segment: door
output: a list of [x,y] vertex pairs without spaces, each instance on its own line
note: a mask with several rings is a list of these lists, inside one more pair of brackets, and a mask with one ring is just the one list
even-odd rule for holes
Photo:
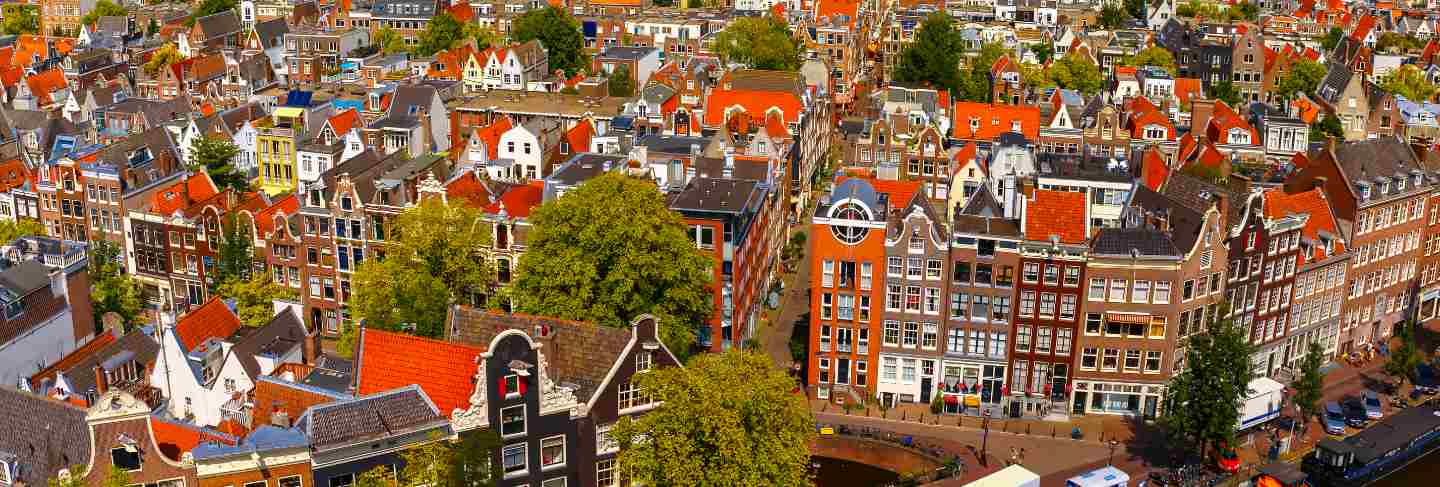
[[1078,391],[1074,393],[1072,411],[1073,414],[1084,414],[1085,410],[1085,404],[1087,397],[1087,393],[1082,391]]
[[1153,418],[1157,417],[1158,399],[1156,396],[1147,396],[1143,399],[1145,404],[1144,415],[1147,418]]
[[920,402],[926,404],[931,403],[931,395],[933,378],[929,377],[923,377],[921,380]]

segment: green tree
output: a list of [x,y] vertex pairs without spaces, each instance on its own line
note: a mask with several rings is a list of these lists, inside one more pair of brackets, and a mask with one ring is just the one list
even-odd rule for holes
[[798,486],[810,485],[809,446],[815,436],[814,421],[803,396],[794,394],[796,382],[783,371],[775,367],[767,356],[753,352],[733,350],[724,353],[698,356],[684,368],[674,367],[657,369],[634,378],[643,394],[661,403],[659,407],[636,419],[622,419],[611,432],[621,447],[617,463],[621,477],[651,485],[743,485]]
[[1320,369],[1325,363],[1324,353],[1318,342],[1311,341],[1308,345],[1308,349],[1298,366],[1299,376],[1293,385],[1295,392],[1293,400],[1307,419],[1319,413],[1319,404],[1322,394],[1324,377]]
[[140,317],[143,305],[139,286],[122,268],[122,248],[114,243],[104,239],[91,242],[87,260],[87,269],[91,284],[92,313],[97,327],[101,324],[101,319],[106,313],[113,312],[120,316],[125,324],[131,326],[140,324]]
[[1121,27],[1130,17],[1127,12],[1122,6],[1111,3],[1102,8],[1098,21],[1100,25],[1108,29],[1115,29]]
[[216,272],[214,276],[216,285],[233,280],[245,281],[250,278],[253,260],[253,235],[251,231],[252,224],[249,219],[242,221],[238,213],[233,211],[226,214],[222,223],[222,235],[215,266]]
[[1089,60],[1077,55],[1067,55],[1051,65],[1049,77],[1061,88],[1075,90],[1087,95],[1092,95],[1099,92],[1105,81],[1099,67]]
[[39,14],[38,7],[34,5],[14,3],[9,3],[0,8],[0,14],[3,14],[3,24],[0,28],[5,35],[35,34],[39,32]]
[[109,470],[102,484],[102,487],[128,487],[130,484],[130,477],[127,471],[121,468],[112,465]]
[[1022,81],[1024,85],[1033,89],[1042,89],[1056,86],[1054,81],[1049,78],[1044,67],[1039,65],[1025,63],[1019,65],[1019,69]]
[[729,25],[715,36],[712,49],[725,62],[741,63],[755,69],[792,71],[798,69],[801,64],[800,54],[801,50],[786,24],[782,21],[767,15],[763,17],[741,17],[731,21]]
[[[1223,444],[1232,445],[1239,414],[1238,407],[1248,394],[1248,385],[1253,375],[1251,359],[1253,348],[1248,339],[1248,331],[1240,328],[1227,318],[1212,323],[1205,332],[1190,337],[1186,349],[1183,369],[1172,378],[1165,392],[1164,406],[1166,413],[1158,419],[1174,438],[1185,441],[1200,449],[1203,457],[1208,448]],[[1226,307],[1222,306],[1220,316],[1224,316]]]
[[452,460],[450,464],[450,476],[449,485],[453,487],[487,487],[495,485],[495,479],[501,478],[500,464],[490,461],[500,446],[500,437],[491,429],[478,429],[459,433],[459,439],[452,446]]
[[268,323],[275,315],[273,300],[297,301],[299,297],[295,290],[275,283],[264,273],[255,273],[250,279],[232,278],[221,283],[217,289],[217,294],[222,297],[236,300],[238,314],[243,324],[251,326],[262,326]]
[[589,58],[583,51],[584,39],[580,29],[580,23],[566,11],[555,7],[547,7],[542,9],[530,10],[513,21],[510,33],[512,39],[516,42],[523,43],[532,40],[539,40],[548,53],[549,68],[564,70],[567,76],[572,76],[589,67]]
[[386,54],[392,54],[406,52],[407,50],[404,40],[396,31],[389,27],[382,27],[376,34],[372,44],[379,47],[382,52]]
[[1278,100],[1287,105],[1299,94],[1314,92],[1327,72],[1326,68],[1318,63],[1303,57],[1299,57],[1293,61],[1288,71],[1278,80],[1274,94]]
[[155,36],[159,31],[160,26],[158,22],[155,18],[151,18],[148,23],[144,34],[146,38]]
[[1044,64],[1053,58],[1054,54],[1054,45],[1048,42],[1042,42],[1030,46],[1029,49],[1036,57],[1039,64]]
[[400,474],[404,487],[457,487],[464,484],[451,484],[451,474],[456,458],[456,451],[452,444],[437,432],[431,432],[428,442],[407,449],[400,454],[405,464]]
[[1325,51],[1330,51],[1334,49],[1345,35],[1345,33],[1343,29],[1339,27],[1332,27],[1321,40],[1321,45]]
[[1147,19],[1147,2],[1144,0],[1124,0],[1124,6],[1127,13],[1131,18],[1143,20]]
[[336,347],[337,354],[343,358],[352,359],[358,345],[359,332],[357,327],[352,324],[341,324]]
[[1426,78],[1425,73],[1413,64],[1407,64],[1395,69],[1380,78],[1378,87],[1387,92],[1402,96],[1411,101],[1418,103],[1430,101],[1435,95],[1438,88]]
[[181,61],[185,58],[173,43],[167,43],[159,48],[143,66],[144,71],[152,77],[156,77],[161,70]]
[[634,83],[631,77],[630,69],[627,64],[619,64],[609,76],[608,88],[610,96],[617,97],[629,97],[634,95]]
[[1142,67],[1150,66],[1161,68],[1173,76],[1176,72],[1176,64],[1172,53],[1163,47],[1157,46],[1152,46],[1136,53],[1135,55],[1126,57],[1122,63],[1127,66]]
[[544,203],[531,214],[532,229],[527,251],[521,256],[513,287],[519,312],[590,322],[610,326],[625,326],[643,312],[658,316],[661,336],[672,351],[685,355],[696,336],[696,326],[712,319],[714,260],[696,248],[696,235],[688,234],[679,214],[669,209],[664,198],[652,182],[611,172],[592,179],[560,198]]
[[464,23],[463,36],[464,39],[474,39],[476,50],[481,50],[498,45],[504,40],[493,30],[487,27],[471,22]]
[[416,55],[424,56],[432,56],[439,52],[450,49],[465,39],[465,25],[447,12],[442,12],[437,16],[430,19],[425,30],[417,36],[418,43],[415,48]]
[[45,227],[41,223],[30,220],[0,220],[0,245],[7,244],[20,237],[29,236],[41,236],[46,235]]
[[1238,107],[1242,100],[1238,91],[1234,86],[1232,82],[1228,80],[1224,80],[1211,85],[1210,92],[1212,98],[1222,101],[1233,108]]
[[233,11],[237,5],[237,0],[204,0],[195,11],[185,22],[186,27],[193,27],[197,19],[226,11]]
[[230,188],[242,193],[250,190],[250,183],[245,175],[233,165],[233,160],[239,153],[239,148],[229,140],[201,135],[191,143],[191,158],[190,169],[195,170],[203,169],[220,189]]
[[[962,73],[960,69],[960,58],[964,48],[964,43],[950,16],[943,12],[936,12],[929,15],[915,33],[915,41],[906,47],[900,54],[899,62],[894,69],[893,77],[897,81],[911,83],[929,83],[937,87],[947,89],[956,94],[961,94],[962,88]],[[985,98],[989,96],[987,86]]]
[[116,4],[109,0],[98,0],[95,5],[93,10],[83,16],[81,22],[85,25],[94,26],[96,21],[101,17],[110,16],[124,16],[128,15],[128,10],[122,6]]
[[1423,50],[1425,43],[1414,36],[1407,35],[1397,32],[1385,32],[1380,34],[1375,47],[1376,51],[1380,51],[1395,54],[1400,54],[1410,51],[1418,51]]
[[356,477],[352,487],[399,487],[398,481],[392,473],[389,465],[380,465],[367,470]]
[[1258,20],[1259,14],[1259,8],[1257,4],[1246,1],[1241,1],[1227,10],[1227,19],[1231,21],[1248,21],[1252,22]]
[[1344,139],[1344,131],[1340,121],[1333,113],[1326,113],[1310,127],[1310,141],[1323,141],[1330,137],[1340,139]]
[[461,204],[450,205],[433,197],[402,213],[390,223],[385,256],[368,259],[359,264],[352,278],[354,292],[351,308],[356,317],[366,320],[366,326],[398,331],[402,324],[413,324],[418,335],[436,338],[443,336],[444,324],[449,304],[472,303],[494,283],[493,268],[483,249],[491,242],[490,225],[483,220],[480,210]]
[[1404,322],[1396,325],[1395,338],[1400,344],[1393,348],[1389,357],[1383,368],[1385,372],[1402,382],[1409,381],[1413,383],[1412,379],[1418,366],[1422,363],[1422,358],[1416,341],[1412,323]]

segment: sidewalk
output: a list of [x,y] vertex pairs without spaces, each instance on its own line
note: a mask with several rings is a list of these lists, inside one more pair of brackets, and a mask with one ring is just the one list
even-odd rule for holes
[[[1051,421],[1035,418],[1014,418],[992,417],[988,424],[990,431],[1037,437],[1069,439],[1073,428],[1080,428],[1083,442],[1104,443],[1114,440],[1123,444],[1133,442],[1139,436],[1135,428],[1140,424],[1134,419],[1121,416],[1102,415],[1072,417],[1064,421]],[[812,411],[817,412],[935,425],[949,426],[965,430],[981,430],[985,423],[984,418],[969,415],[949,414],[934,415],[927,404],[901,404],[883,411],[874,406],[846,411],[830,402],[811,399],[810,403]]]

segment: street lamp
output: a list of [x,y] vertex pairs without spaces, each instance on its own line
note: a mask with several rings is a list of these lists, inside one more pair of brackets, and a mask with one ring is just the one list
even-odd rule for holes
[[988,466],[988,425],[990,418],[990,409],[985,409],[982,413],[982,451],[980,457],[980,461],[982,465]]
[[1113,465],[1113,460],[1115,451],[1119,445],[1119,441],[1112,439],[1108,443],[1110,450],[1110,456],[1107,465]]

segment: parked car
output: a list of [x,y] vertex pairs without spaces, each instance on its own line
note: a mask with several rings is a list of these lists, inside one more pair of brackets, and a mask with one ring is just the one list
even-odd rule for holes
[[1421,364],[1417,366],[1416,375],[1414,383],[1414,389],[1426,395],[1432,395],[1440,391],[1440,381],[1438,381],[1434,369],[1427,364]]
[[1362,400],[1366,415],[1369,419],[1379,419],[1383,417],[1383,411],[1382,404],[1376,392],[1367,390],[1362,393]]
[[1345,433],[1345,417],[1342,410],[1338,404],[1334,402],[1328,402],[1325,406],[1325,410],[1323,416],[1323,422],[1326,433],[1334,435],[1341,435]]
[[1347,426],[1358,428],[1363,428],[1367,426],[1370,420],[1367,415],[1365,408],[1359,399],[1353,399],[1344,403],[1344,421]]

